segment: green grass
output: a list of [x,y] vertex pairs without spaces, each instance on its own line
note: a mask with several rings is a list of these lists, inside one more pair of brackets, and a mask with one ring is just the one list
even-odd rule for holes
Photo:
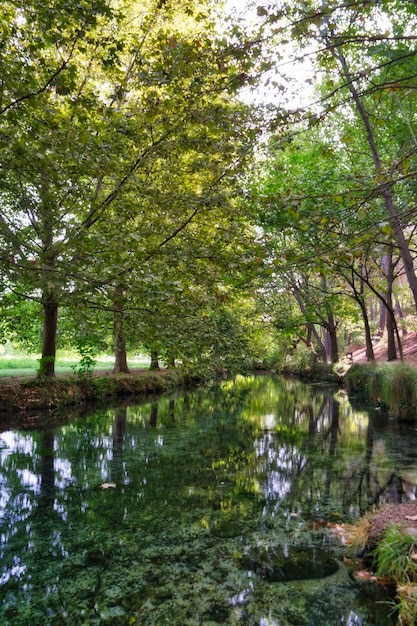
[[[19,377],[34,376],[39,366],[39,360],[35,357],[0,357],[0,377]],[[73,374],[77,369],[79,361],[75,359],[62,359],[58,358],[56,362],[55,370],[57,374]],[[98,359],[94,367],[95,371],[100,370],[109,371],[113,369],[113,360],[106,359]],[[143,359],[128,360],[129,367],[133,369],[147,369],[149,366],[149,360]]]
[[345,384],[349,393],[358,394],[371,403],[381,406],[395,416],[407,418],[414,416],[417,409],[417,367],[407,364],[383,363],[385,364],[353,364],[345,376]]
[[417,547],[417,539],[403,531],[395,525],[387,527],[382,539],[378,544],[374,552],[374,556],[377,567],[376,572],[377,576],[389,577],[397,584],[406,584],[412,582],[417,582],[417,564],[412,558],[416,551]]

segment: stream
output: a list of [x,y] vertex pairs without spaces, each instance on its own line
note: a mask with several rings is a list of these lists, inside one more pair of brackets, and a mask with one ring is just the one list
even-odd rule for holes
[[89,625],[208,626],[219,624],[255,626],[394,626],[388,600],[375,585],[360,587],[343,561],[346,550],[332,529],[339,524],[353,521],[367,511],[386,502],[415,500],[417,480],[417,430],[415,424],[403,424],[377,411],[353,408],[343,390],[272,376],[236,377],[213,388],[180,392],[139,404],[91,408],[85,415],[72,415],[60,425],[33,430],[5,429],[0,433],[0,532],[1,536],[0,619],[1,626]]

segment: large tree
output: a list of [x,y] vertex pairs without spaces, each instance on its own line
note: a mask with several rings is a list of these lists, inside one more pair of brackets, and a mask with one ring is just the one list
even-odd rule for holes
[[[230,107],[230,96],[237,90],[252,59],[233,40],[217,35],[211,3],[121,2],[118,13],[103,1],[93,7],[74,2],[57,3],[48,8],[40,3],[7,3],[4,44],[0,58],[2,70],[0,202],[1,271],[5,293],[40,301],[43,311],[42,375],[53,375],[59,306],[78,306],[111,284],[118,302],[124,290],[121,277],[137,268],[144,246],[153,252],[172,239],[200,214],[212,197],[205,198],[206,187],[236,174],[236,167],[248,141],[238,140],[234,146],[230,140],[241,126],[240,108]],[[188,169],[188,182],[177,198],[176,168]],[[166,199],[160,203],[154,183],[164,178]],[[198,190],[202,169],[205,177]]]

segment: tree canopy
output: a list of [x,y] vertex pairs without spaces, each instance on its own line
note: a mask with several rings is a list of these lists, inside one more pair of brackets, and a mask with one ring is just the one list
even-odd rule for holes
[[169,363],[179,359],[186,368],[207,362],[220,369],[245,361],[266,359],[280,343],[289,354],[305,345],[312,358],[335,361],[354,339],[366,341],[368,357],[373,358],[373,339],[386,328],[391,341],[388,359],[402,353],[398,329],[406,314],[411,325],[417,314],[417,278],[415,269],[416,99],[417,10],[414,2],[278,0],[248,4],[250,18],[231,14],[216,2],[111,0],[42,2],[4,2],[0,55],[0,326],[3,336],[42,353],[40,375],[53,376],[56,347],[71,346],[83,350],[114,350],[116,371],[127,371],[126,351],[144,349]]

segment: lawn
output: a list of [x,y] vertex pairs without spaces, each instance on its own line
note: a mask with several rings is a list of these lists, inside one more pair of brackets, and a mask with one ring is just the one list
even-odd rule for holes
[[[34,376],[39,366],[39,362],[37,357],[27,356],[0,356],[0,377],[30,376]],[[72,374],[76,373],[80,362],[74,358],[58,358],[56,362],[55,370],[57,374]],[[94,371],[103,370],[108,371],[113,369],[114,362],[112,358],[105,357],[98,358],[94,367]],[[129,367],[133,369],[145,369],[149,367],[149,360],[145,357],[139,356],[128,360]]]

